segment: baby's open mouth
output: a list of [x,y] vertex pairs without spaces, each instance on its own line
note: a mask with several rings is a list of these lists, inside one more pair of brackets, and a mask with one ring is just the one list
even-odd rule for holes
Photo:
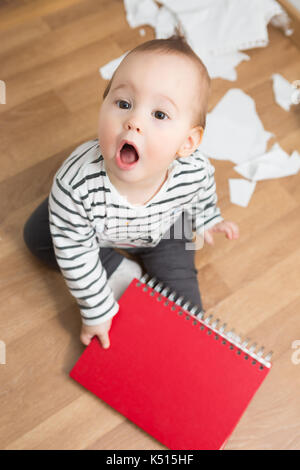
[[124,144],[120,151],[120,157],[122,162],[126,164],[128,164],[136,162],[139,158],[139,156],[135,148],[131,145],[126,143],[127,144]]

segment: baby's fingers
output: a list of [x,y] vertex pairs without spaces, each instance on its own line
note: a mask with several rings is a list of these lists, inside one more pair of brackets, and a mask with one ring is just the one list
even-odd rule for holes
[[239,227],[236,225],[234,225],[234,234],[235,238],[238,238],[239,236]]
[[101,343],[103,348],[105,349],[109,348],[110,344],[110,342],[108,332],[104,333],[100,333],[97,335]]
[[233,237],[233,231],[231,227],[226,227],[224,230],[226,234],[226,236],[228,239],[232,239]]
[[91,341],[92,337],[92,335],[90,335],[87,333],[81,333],[80,338],[81,341],[84,345],[88,346]]
[[235,223],[231,222],[230,223],[229,228],[230,226],[230,231],[231,233],[229,238],[234,239],[240,238],[239,237],[239,229],[237,225]]
[[214,240],[212,234],[208,230],[204,232],[204,241],[210,245],[214,245]]

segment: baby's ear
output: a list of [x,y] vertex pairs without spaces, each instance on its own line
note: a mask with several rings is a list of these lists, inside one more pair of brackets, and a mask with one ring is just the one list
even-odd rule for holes
[[191,155],[196,149],[200,144],[203,136],[203,130],[202,126],[197,126],[193,128],[192,128],[187,136],[185,140],[178,150],[177,152],[177,156],[179,157],[183,157]]

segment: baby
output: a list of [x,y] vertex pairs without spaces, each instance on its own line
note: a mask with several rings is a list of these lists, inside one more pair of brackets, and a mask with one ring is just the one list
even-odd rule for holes
[[[129,52],[116,70],[105,91],[99,114],[98,139],[86,142],[74,150],[56,173],[50,195],[31,217],[31,227],[39,225],[38,220],[47,219],[45,212],[49,210],[49,224],[53,246],[49,244],[50,256],[55,257],[69,289],[78,302],[82,319],[81,340],[86,346],[96,334],[104,348],[110,347],[109,332],[113,316],[118,312],[119,307],[108,281],[125,257],[113,248],[120,248],[139,257],[149,275],[156,278],[178,294],[202,308],[193,251],[187,248],[187,234],[176,237],[173,233],[185,219],[191,224],[191,229],[209,244],[213,244],[213,232],[225,232],[227,239],[238,239],[239,233],[237,225],[222,218],[218,209],[213,167],[198,149],[204,132],[210,86],[210,79],[204,65],[182,37],[177,34],[170,38],[147,41]],[[28,222],[24,234],[30,231]]]

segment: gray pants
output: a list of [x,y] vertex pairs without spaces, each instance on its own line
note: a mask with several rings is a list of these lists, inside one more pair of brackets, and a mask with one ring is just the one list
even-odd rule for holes
[[[122,249],[122,251],[132,255],[141,265],[143,269],[150,277],[154,277],[172,290],[176,291],[178,295],[175,297],[184,296],[184,301],[190,301],[192,305],[197,305],[202,309],[202,304],[194,261],[195,249],[186,249],[186,243],[191,244],[191,239],[184,235],[179,239],[178,234],[177,224],[186,224],[186,219],[183,213],[168,232],[168,236],[160,241],[156,247],[139,247]],[[23,234],[25,242],[28,248],[33,254],[50,267],[60,271],[55,255],[49,226],[48,207],[48,196],[37,208],[28,219],[25,225]],[[119,265],[124,257],[121,253],[113,248],[107,247],[101,247],[99,251],[100,258],[109,278]]]

